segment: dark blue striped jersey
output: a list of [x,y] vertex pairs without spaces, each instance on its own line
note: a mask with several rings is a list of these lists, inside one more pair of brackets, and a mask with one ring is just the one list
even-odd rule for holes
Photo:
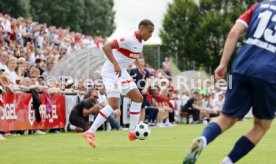
[[239,52],[232,67],[233,73],[237,73],[243,75],[260,78],[270,83],[276,84],[276,1],[273,0],[252,5],[249,9],[238,18],[237,22],[242,23],[247,29],[246,40],[243,46]]

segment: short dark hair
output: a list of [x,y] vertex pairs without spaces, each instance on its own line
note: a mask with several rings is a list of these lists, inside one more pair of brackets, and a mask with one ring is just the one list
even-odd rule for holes
[[35,63],[40,63],[42,60],[39,58],[38,57],[35,61]]
[[143,26],[154,26],[153,22],[148,19],[145,19],[140,22],[138,27]]
[[193,94],[197,95],[201,95],[198,93],[200,92],[196,90],[196,91],[193,92]]

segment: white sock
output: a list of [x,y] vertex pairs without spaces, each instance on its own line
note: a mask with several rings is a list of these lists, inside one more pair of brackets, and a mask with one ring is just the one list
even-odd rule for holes
[[203,147],[206,147],[207,145],[207,140],[204,136],[200,136],[202,137],[198,137],[201,138],[203,141]]
[[141,108],[142,103],[140,103],[132,102],[130,108],[130,131],[133,131],[138,123],[140,118],[140,114]]
[[92,125],[88,131],[95,133],[98,128],[103,124],[112,113],[113,112],[113,108],[109,105],[107,105],[102,109],[100,110],[95,120]]
[[222,162],[224,164],[234,164],[228,156],[227,157],[226,156]]

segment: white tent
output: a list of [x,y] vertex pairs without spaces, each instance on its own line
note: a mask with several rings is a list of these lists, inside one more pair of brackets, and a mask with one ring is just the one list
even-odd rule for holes
[[67,55],[58,62],[54,67],[49,74],[49,76],[54,77],[60,79],[63,77],[70,77],[73,79],[81,79],[85,80],[86,79],[90,79],[94,80],[100,77],[100,69],[106,59],[103,51],[96,48],[89,48],[87,49],[83,49],[72,53]]

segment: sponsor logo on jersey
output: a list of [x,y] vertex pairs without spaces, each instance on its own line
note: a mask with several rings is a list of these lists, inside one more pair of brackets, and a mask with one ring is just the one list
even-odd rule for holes
[[130,55],[128,55],[132,58],[136,58],[135,59],[139,58],[140,54],[136,54],[130,53]]

